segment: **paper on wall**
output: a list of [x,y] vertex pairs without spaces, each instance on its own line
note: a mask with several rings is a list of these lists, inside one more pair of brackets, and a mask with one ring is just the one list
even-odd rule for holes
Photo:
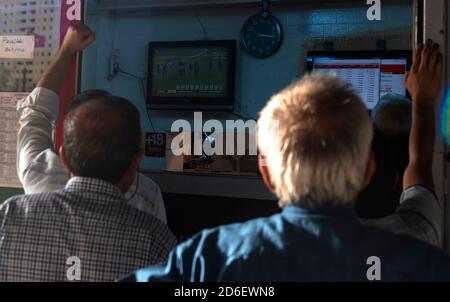
[[0,36],[0,59],[15,59],[32,60],[34,57],[35,39],[35,35],[12,35],[8,36]]
[[22,187],[17,175],[16,166],[16,149],[17,141],[18,119],[18,114],[16,107],[17,102],[27,96],[27,93],[22,93],[0,92],[0,187],[15,187],[19,188]]

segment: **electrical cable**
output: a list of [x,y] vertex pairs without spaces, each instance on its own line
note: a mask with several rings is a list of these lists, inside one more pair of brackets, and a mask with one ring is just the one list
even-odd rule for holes
[[197,13],[197,11],[195,11],[195,16],[203,32],[204,36],[206,40],[210,40],[209,36],[208,35],[205,27],[203,23]]
[[[118,68],[116,73],[120,73],[131,77],[139,81],[141,86],[142,92],[145,99],[146,101],[147,99],[147,94],[145,88],[145,77],[139,77],[120,68]],[[233,111],[234,112],[229,112],[233,115],[245,120],[255,120],[254,118],[250,117],[244,116]],[[153,132],[156,133],[156,132],[152,119],[150,115],[149,110],[146,110],[147,116],[151,126]],[[241,109],[243,109],[240,103],[236,101],[236,105]]]
[[[135,79],[139,81],[142,91],[143,97],[144,95],[144,100],[147,100],[147,95],[145,87],[145,83],[146,77],[139,77],[131,73],[127,72],[120,68],[118,68],[116,73],[120,73],[126,75]],[[155,133],[156,133],[156,131],[151,117],[148,109],[146,107],[146,110],[147,116],[151,126],[152,131]]]

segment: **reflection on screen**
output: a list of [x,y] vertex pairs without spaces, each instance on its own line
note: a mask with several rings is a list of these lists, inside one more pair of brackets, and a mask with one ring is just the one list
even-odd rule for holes
[[373,109],[382,97],[387,94],[393,93],[406,96],[406,89],[404,85],[404,81],[407,67],[407,58],[389,59],[377,58],[355,59],[324,57],[314,58],[313,70],[322,73],[330,73],[335,75],[351,85],[364,102],[369,110]]

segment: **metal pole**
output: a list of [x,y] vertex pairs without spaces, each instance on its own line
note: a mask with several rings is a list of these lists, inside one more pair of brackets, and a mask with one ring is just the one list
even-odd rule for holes
[[[445,87],[448,82],[449,76],[449,66],[448,64],[450,60],[448,40],[448,5],[447,0],[423,0],[423,40],[432,39],[435,43],[439,43],[444,57],[444,64],[445,68],[442,87]],[[435,150],[433,166],[433,171],[436,193],[441,203],[444,210],[444,219],[442,245],[446,251],[450,253],[450,208],[448,204],[448,179],[446,179],[448,166],[446,159],[447,149],[440,135],[438,135],[435,146]],[[440,105],[436,108],[436,112],[439,122],[440,114]],[[420,25],[416,29],[416,37],[420,32]],[[419,10],[418,9],[417,21],[421,19]],[[441,100],[444,95],[444,89],[440,95]],[[420,9],[420,2],[418,6]]]

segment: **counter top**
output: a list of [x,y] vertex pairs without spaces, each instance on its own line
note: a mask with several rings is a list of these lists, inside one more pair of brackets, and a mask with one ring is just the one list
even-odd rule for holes
[[261,177],[257,175],[248,173],[217,173],[205,171],[187,171],[183,172],[161,171],[142,171],[142,173],[148,176],[160,186],[162,192],[166,193],[208,196],[217,196],[230,198],[243,199],[277,200],[276,198],[266,187]]

